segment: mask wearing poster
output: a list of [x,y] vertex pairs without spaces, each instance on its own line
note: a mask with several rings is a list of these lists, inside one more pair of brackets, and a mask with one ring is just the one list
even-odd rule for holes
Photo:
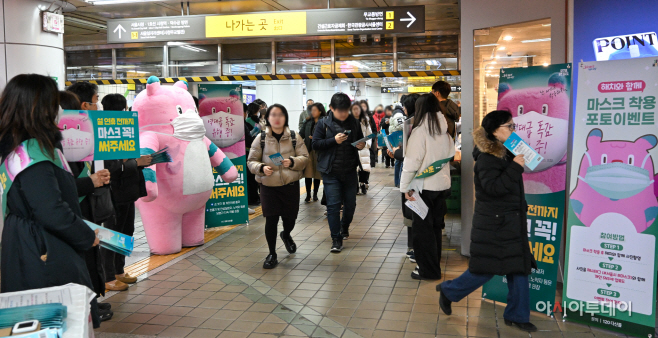
[[658,207],[655,160],[658,156],[657,139],[658,128],[655,123],[656,101],[658,94],[658,58],[646,58],[579,63],[578,92],[575,109],[573,147],[571,161],[565,268],[565,279],[562,304],[567,319],[639,337],[651,337],[655,335],[656,266],[656,243]]
[[72,162],[99,160],[110,160],[140,158],[139,137],[139,128],[137,112],[129,111],[99,111],[65,110],[59,118],[58,123],[63,138],[62,142],[63,152],[67,161]]
[[[564,215],[567,166],[566,165],[568,142],[571,76],[572,72],[572,64],[555,64],[555,65],[520,68],[501,68],[497,109],[511,111],[515,125],[517,134],[544,159],[531,171],[526,165],[523,177],[525,197],[528,204],[527,217],[527,231],[530,247],[538,266],[529,277],[530,297],[530,309],[551,315],[553,314],[559,267],[559,257]],[[483,286],[483,297],[500,302],[506,302],[508,290],[506,278],[502,276],[497,276]]]
[[248,223],[248,217],[246,179],[246,154],[244,128],[244,117],[241,85],[221,84],[199,84],[199,114],[205,126],[205,134],[231,161],[238,171],[238,178],[232,183],[225,183],[214,169],[213,172],[215,183],[211,196],[206,205],[206,227],[214,227]]

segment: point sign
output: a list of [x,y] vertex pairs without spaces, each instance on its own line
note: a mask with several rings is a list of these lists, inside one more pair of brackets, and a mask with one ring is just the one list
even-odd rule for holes
[[410,16],[407,18],[401,18],[400,21],[409,21],[407,28],[409,28],[416,20],[416,19],[408,10],[407,14]]
[[117,33],[118,30],[118,34],[120,40],[121,38],[121,34],[122,32],[126,32],[126,31],[122,26],[120,23],[114,30],[114,31],[112,32]]

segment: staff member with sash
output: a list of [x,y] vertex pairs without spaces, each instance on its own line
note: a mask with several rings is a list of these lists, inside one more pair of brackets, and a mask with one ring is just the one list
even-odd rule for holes
[[413,217],[413,244],[415,259],[419,267],[411,273],[411,277],[415,279],[441,279],[441,273],[440,263],[442,240],[442,228],[447,210],[446,200],[450,195],[451,181],[448,163],[455,153],[454,143],[447,133],[447,121],[441,112],[438,99],[430,94],[424,94],[418,98],[415,104],[415,118],[407,144],[400,184],[400,191],[405,194],[405,199],[413,201],[420,198],[430,210],[424,219],[414,212]]
[[[45,76],[33,74],[23,74],[15,77],[7,84],[0,99],[0,156],[2,160],[0,170],[4,223],[0,269],[2,292],[13,292],[76,283],[92,288],[92,283],[85,264],[84,252],[99,244],[99,239],[83,220],[79,206],[75,180],[58,146],[62,139],[56,120],[60,109],[58,88],[54,80]],[[98,312],[95,299],[92,303],[92,312]],[[94,328],[100,324],[94,320]]]

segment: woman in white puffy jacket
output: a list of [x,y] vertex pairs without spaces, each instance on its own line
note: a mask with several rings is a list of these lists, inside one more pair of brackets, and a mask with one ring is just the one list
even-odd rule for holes
[[[371,169],[370,158],[370,152],[369,150],[372,140],[368,140],[365,147],[358,152],[360,161],[359,167],[357,168],[359,185],[357,188],[357,194],[366,194],[368,187],[368,182]],[[350,113],[359,121],[359,125],[364,136],[369,136],[372,132],[368,118],[361,107],[358,103],[354,103],[350,108]]]

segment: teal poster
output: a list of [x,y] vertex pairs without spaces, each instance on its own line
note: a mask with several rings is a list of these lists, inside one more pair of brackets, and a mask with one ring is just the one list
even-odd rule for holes
[[238,171],[238,178],[232,183],[225,183],[215,170],[213,172],[215,183],[212,194],[206,205],[206,228],[248,223],[248,217],[246,179],[246,154],[244,128],[244,115],[242,101],[242,85],[226,84],[199,84],[199,114],[203,121],[206,129],[206,135],[232,162]]
[[67,161],[74,162],[100,160],[133,159],[140,158],[138,113],[133,111],[99,111],[65,110],[58,121],[58,125],[61,130],[63,151]]
[[579,63],[578,95],[575,105],[573,146],[571,160],[565,265],[565,280],[563,292],[565,319],[603,328],[638,337],[654,337],[656,320],[656,236],[658,232],[658,194],[656,168],[654,160],[658,154],[658,130],[655,119],[658,90],[658,59],[654,57]]
[[[570,98],[572,69],[571,64],[557,64],[553,65],[521,68],[501,68],[497,109],[511,111],[516,127],[516,133],[545,159],[532,170],[525,167],[523,178],[527,205],[527,230],[530,247],[538,266],[529,277],[530,297],[530,309],[549,315],[553,314],[559,269],[559,257],[564,219]],[[508,291],[506,277],[496,275],[492,280],[483,286],[483,297],[500,302],[506,302]]]

